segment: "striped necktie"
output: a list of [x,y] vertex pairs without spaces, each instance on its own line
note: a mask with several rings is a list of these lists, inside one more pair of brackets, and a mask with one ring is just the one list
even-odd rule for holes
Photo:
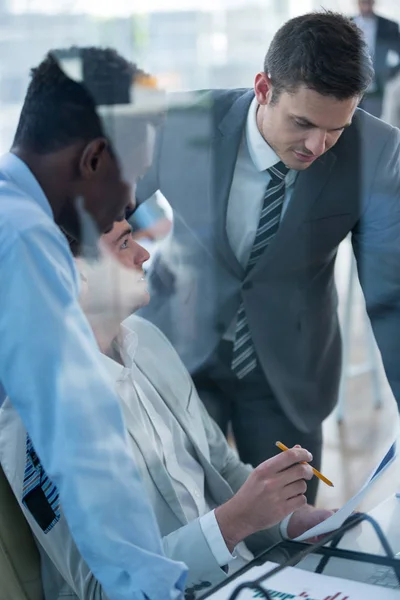
[[26,442],[26,459],[22,495],[22,501],[24,505],[31,513],[43,531],[47,534],[60,519],[60,503],[58,489],[47,476],[36,453],[29,435],[27,435]]
[[[279,227],[285,193],[285,178],[289,170],[283,163],[279,162],[267,170],[271,178],[268,184],[264,198],[258,226],[254,242],[246,269],[246,275],[249,273],[277,233]],[[252,342],[251,335],[247,320],[243,300],[238,311],[231,368],[240,380],[250,373],[256,366],[257,362],[255,350]]]

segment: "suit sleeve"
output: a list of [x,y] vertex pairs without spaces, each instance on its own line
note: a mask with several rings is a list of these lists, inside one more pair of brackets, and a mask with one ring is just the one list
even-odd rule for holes
[[352,242],[357,264],[358,272],[366,303],[366,307],[377,343],[381,353],[386,374],[397,403],[400,404],[400,367],[399,363],[400,349],[400,160],[400,131],[392,129],[379,159],[373,179],[372,187],[361,218],[353,233]]
[[391,22],[391,26],[390,45],[389,47],[391,51],[397,54],[398,63],[394,66],[390,68],[390,79],[396,76],[396,75],[400,70],[400,31],[398,23],[394,22]]
[[164,537],[162,540],[165,555],[173,560],[184,561],[189,570],[186,583],[186,588],[196,585],[204,585],[205,589],[222,581],[226,578],[226,573],[218,563],[213,552],[208,543],[201,526],[200,519],[195,520]]

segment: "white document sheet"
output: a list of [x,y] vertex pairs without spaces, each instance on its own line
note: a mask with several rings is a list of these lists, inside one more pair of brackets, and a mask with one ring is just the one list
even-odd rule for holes
[[382,474],[394,460],[398,452],[400,443],[399,438],[399,433],[397,433],[394,441],[387,448],[378,465],[372,472],[365,483],[361,488],[343,507],[330,517],[323,522],[307,531],[295,539],[295,541],[303,541],[315,536],[329,533],[341,527],[346,520],[358,507],[363,499],[370,490],[377,482],[379,478]]
[[[333,577],[313,573],[294,568],[288,567],[263,583],[263,587],[268,591],[271,598],[275,600],[385,600],[399,600],[399,591]],[[252,581],[276,567],[275,563],[268,562],[261,566],[252,568],[249,571],[210,596],[208,600],[227,600],[239,584],[248,581]],[[249,600],[263,597],[259,592],[246,589],[240,593],[239,600]]]

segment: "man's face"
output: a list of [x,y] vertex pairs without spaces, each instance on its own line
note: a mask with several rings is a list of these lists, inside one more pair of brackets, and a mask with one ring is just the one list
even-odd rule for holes
[[283,91],[275,102],[271,102],[273,89],[269,79],[263,72],[256,77],[255,91],[259,105],[257,116],[257,125],[264,138],[288,168],[299,170],[305,170],[318,158],[335,145],[345,128],[349,126],[358,103],[359,97],[341,100],[322,95],[302,85],[293,95]]
[[81,274],[82,281],[80,303],[92,328],[100,348],[104,352],[108,352],[111,343],[118,334],[122,322],[130,315],[149,302],[149,296],[143,270],[143,265],[149,258],[148,252],[133,240],[129,224],[125,220],[115,224],[110,232],[101,237],[101,252],[99,260],[89,263],[83,259],[77,259],[78,270]]
[[[129,287],[131,295],[134,296],[134,305],[132,311],[148,304],[150,298],[143,268],[144,263],[151,257],[146,249],[133,240],[132,235],[132,230],[127,220],[121,222],[115,223],[111,231],[102,236],[102,243],[112,256],[116,258],[118,262],[128,269],[132,271],[131,283]],[[120,291],[124,295],[124,288]]]
[[374,4],[375,4],[374,0],[358,0],[359,11],[362,16],[371,16],[373,13]]
[[89,170],[87,176],[81,178],[79,192],[83,199],[85,209],[93,219],[97,226],[101,234],[111,230],[115,221],[122,220],[125,216],[126,210],[133,209],[134,205],[131,188],[127,182],[123,179],[119,162],[107,144],[95,155],[90,157],[88,161],[93,168],[91,172]]
[[81,170],[81,177],[77,186],[76,197],[82,196],[84,203],[84,207],[94,220],[101,234],[109,232],[112,228],[115,222],[124,219],[127,211],[132,211],[136,205],[134,198],[137,180],[142,177],[151,165],[153,155],[155,138],[155,129],[149,124],[144,123],[139,131],[129,132],[129,121],[124,129],[124,122],[120,119],[121,123],[115,124],[111,141],[113,151],[108,144],[99,145],[99,141],[92,142],[84,149]]

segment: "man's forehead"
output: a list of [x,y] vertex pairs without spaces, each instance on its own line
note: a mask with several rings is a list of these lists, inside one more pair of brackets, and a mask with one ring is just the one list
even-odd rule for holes
[[106,241],[114,242],[124,235],[128,235],[132,230],[132,229],[128,222],[124,219],[123,221],[115,222],[113,227],[111,231],[103,236]]
[[294,93],[286,95],[286,104],[289,112],[294,118],[303,119],[313,126],[329,129],[339,129],[350,125],[355,110],[359,102],[359,98],[355,97],[343,100],[337,99],[331,96],[324,96],[313,90],[302,87]]

